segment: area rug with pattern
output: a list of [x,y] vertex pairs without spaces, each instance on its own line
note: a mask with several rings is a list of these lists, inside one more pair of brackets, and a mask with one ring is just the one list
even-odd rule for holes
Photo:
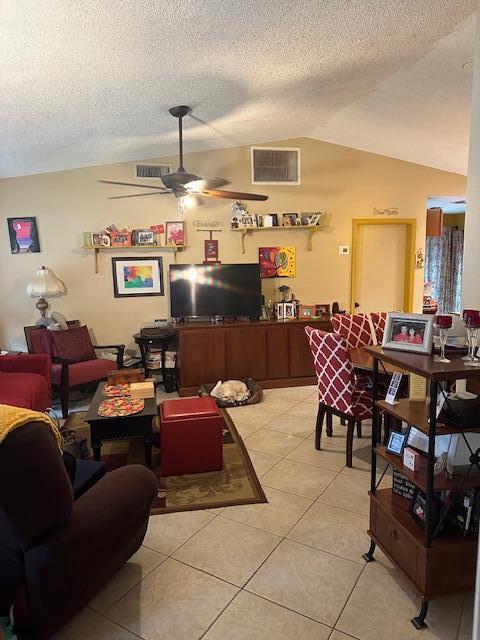
[[[154,447],[152,470],[158,481],[158,493],[151,510],[152,515],[157,514],[268,502],[263,491],[243,442],[226,410],[222,410],[225,426],[223,432],[223,453],[224,465],[222,470],[204,473],[165,477],[160,472],[160,450]],[[145,464],[143,441],[140,437],[126,440],[104,441],[101,450],[102,459],[107,465],[109,471],[127,464]],[[83,421],[87,412],[70,413],[64,426],[67,429],[76,431],[80,437],[87,437],[90,448],[89,425]]]

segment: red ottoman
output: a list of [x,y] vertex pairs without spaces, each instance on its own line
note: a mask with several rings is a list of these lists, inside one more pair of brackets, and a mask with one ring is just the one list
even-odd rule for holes
[[175,400],[167,400],[162,403],[160,409],[160,435],[161,457],[161,470],[163,476],[180,475],[219,470],[223,468],[223,438],[222,433],[224,422],[214,399],[210,397],[201,397]]

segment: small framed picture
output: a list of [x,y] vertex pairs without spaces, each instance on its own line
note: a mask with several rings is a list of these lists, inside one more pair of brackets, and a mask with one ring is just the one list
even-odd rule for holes
[[92,245],[97,246],[102,246],[102,234],[100,233],[93,233],[91,234],[92,240]]
[[401,432],[391,431],[389,439],[386,449],[388,452],[399,456],[403,456],[403,451],[407,441],[408,437],[408,432],[403,433]]
[[182,221],[170,221],[165,223],[166,225],[166,246],[185,246],[185,223]]
[[423,314],[413,314],[397,313],[388,313],[387,317],[382,346],[384,349],[401,350],[426,354],[430,354],[432,350],[433,338],[433,334],[434,316]]
[[208,239],[204,241],[205,262],[217,262],[219,253],[218,250],[219,245],[218,240],[212,239]]
[[127,231],[111,231],[110,234],[111,246],[114,247],[131,246],[131,233]]
[[329,304],[316,304],[315,307],[315,315],[318,316],[326,315],[330,315],[331,311],[331,305]]
[[295,304],[286,302],[287,303],[283,303],[284,305],[284,319],[291,319],[295,318]]
[[18,217],[14,218],[7,218],[7,222],[10,240],[11,254],[35,253],[40,252],[40,247],[36,217]]
[[[410,512],[416,522],[424,529],[426,525],[426,495],[419,489],[417,489],[414,494],[410,507]],[[440,517],[442,504],[439,498],[438,494],[434,494],[432,501],[432,523],[434,531],[440,521]]]
[[132,233],[132,237],[134,245],[155,245],[155,232],[151,229],[135,229]]
[[315,305],[299,305],[299,310],[298,317],[301,318],[310,318],[315,317],[316,313],[316,309]]
[[296,226],[301,224],[301,222],[299,218],[297,213],[284,213],[282,216],[282,226]]
[[320,213],[316,212],[302,212],[300,217],[302,226],[312,226],[317,225],[320,219]]

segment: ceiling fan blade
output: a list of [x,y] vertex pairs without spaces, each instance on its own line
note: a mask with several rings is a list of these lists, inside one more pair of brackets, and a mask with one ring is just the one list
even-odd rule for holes
[[160,190],[165,190],[165,187],[162,185],[157,186],[149,185],[134,183],[121,182],[105,180],[99,180],[98,182],[106,184],[110,184],[126,186],[131,186],[139,188],[148,188]]
[[108,199],[113,199],[130,198],[135,197],[163,195],[168,195],[172,193],[171,191],[160,191],[156,192],[152,192],[135,194],[108,197]]
[[244,193],[240,192],[227,191],[216,189],[209,189],[207,190],[203,190],[199,192],[199,195],[207,197],[217,198],[221,198],[237,200],[249,200],[264,201],[268,199],[268,196],[259,194]]
[[223,178],[217,177],[210,178],[195,180],[184,184],[184,188],[191,191],[195,192],[203,190],[216,189],[230,184],[230,181]]

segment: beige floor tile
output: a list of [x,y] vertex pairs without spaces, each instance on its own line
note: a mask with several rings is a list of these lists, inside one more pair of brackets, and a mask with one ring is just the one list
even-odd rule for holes
[[[313,439],[308,438],[302,442],[292,451],[285,456],[287,459],[338,472],[345,466],[346,460],[346,456],[345,449],[325,447],[317,451],[315,448]],[[338,446],[342,446],[337,441]]]
[[266,424],[264,428],[294,435],[304,438],[310,435],[315,427],[315,420],[308,416],[300,416],[290,415],[288,411],[280,414],[275,418]]
[[369,509],[370,499],[368,493],[370,486],[370,479],[367,477],[348,476],[341,472],[323,493],[319,496],[318,501],[327,504],[365,515],[369,515]]
[[108,618],[147,640],[156,640],[163,638],[170,640],[197,640],[208,628],[237,593],[238,588],[205,573],[169,558],[150,574],[107,612]]
[[59,631],[51,637],[51,640],[75,640],[78,638],[85,638],[84,631],[92,622],[100,617],[97,612],[88,607],[85,607]]
[[304,401],[305,402],[312,404],[318,405],[319,400],[318,399],[318,392],[315,391],[310,395],[305,398]]
[[289,460],[283,459],[262,477],[262,486],[266,486],[308,498],[315,499],[326,489],[336,476],[336,472],[305,464]]
[[265,493],[268,500],[268,504],[256,504],[241,506],[235,506],[226,508],[221,516],[240,522],[250,525],[279,536],[284,536],[308,509],[313,504],[312,500],[293,495],[285,492],[269,488],[265,488]]
[[89,602],[89,606],[98,612],[103,613],[112,605],[123,596],[135,585],[165,560],[166,556],[146,547],[141,547],[130,559]]
[[301,401],[296,397],[283,397],[281,394],[273,393],[280,390],[266,390],[264,393],[263,405],[270,410],[278,412],[285,412],[289,411],[292,407],[296,406]]
[[418,632],[409,620],[420,612],[420,600],[408,586],[397,570],[386,571],[374,562],[365,568],[340,618],[335,626],[346,633],[353,634],[361,640],[418,640],[420,634],[422,640],[455,640],[461,613],[462,595],[430,601],[427,619],[428,628]]
[[249,450],[248,454],[253,465],[256,473],[259,478],[262,476],[274,466],[282,459],[280,456],[276,456],[268,454],[253,450]]
[[329,640],[358,640],[354,637],[356,636],[351,636],[337,630],[334,630],[329,638]]
[[144,540],[144,545],[157,551],[170,555],[209,522],[213,519],[214,515],[213,510],[199,510],[195,511],[183,512],[178,513],[154,515],[150,517],[146,536]]
[[127,630],[108,620],[102,617],[86,628],[82,635],[82,639],[89,640],[138,640],[138,637]]
[[304,400],[299,403],[293,406],[287,413],[291,416],[306,417],[310,418],[313,428],[315,428],[317,414],[318,410],[317,406],[311,403],[305,402]]
[[282,411],[275,411],[262,402],[255,404],[238,407],[234,407],[228,410],[234,424],[238,416],[243,421],[249,422],[253,425],[260,427],[262,427],[270,421]]
[[239,434],[243,440],[261,428],[261,426],[257,424],[252,424],[249,419],[244,418],[239,414],[232,419]]
[[303,439],[292,435],[270,430],[265,428],[260,429],[244,440],[247,449],[251,449],[265,453],[284,457],[301,443]]
[[330,628],[246,591],[241,591],[204,636],[204,640],[264,640],[268,639],[277,640],[327,640],[331,630]]
[[316,502],[288,534],[287,538],[345,558],[360,563],[363,567],[365,563],[361,556],[369,549],[370,539],[366,532],[368,528],[369,521],[367,516],[340,509],[329,505]]
[[199,569],[239,586],[243,586],[273,550],[282,541],[280,537],[240,523],[219,516],[212,521],[175,552],[174,558]]
[[246,585],[247,590],[280,604],[328,625],[333,626],[346,602],[362,568],[356,563],[332,555],[285,539]]

